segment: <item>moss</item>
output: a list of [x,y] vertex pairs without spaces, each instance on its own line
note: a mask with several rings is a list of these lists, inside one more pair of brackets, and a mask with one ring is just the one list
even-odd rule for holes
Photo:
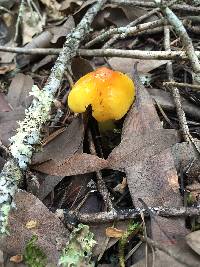
[[44,252],[36,245],[37,237],[38,236],[33,236],[29,242],[28,242],[24,251],[23,256],[24,262],[28,265],[26,266],[33,267],[45,267],[47,262],[47,258]]

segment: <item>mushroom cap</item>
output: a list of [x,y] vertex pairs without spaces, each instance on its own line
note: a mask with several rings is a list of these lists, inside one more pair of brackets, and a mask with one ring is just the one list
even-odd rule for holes
[[97,121],[118,120],[122,118],[126,114],[134,100],[135,96],[135,89],[133,81],[126,75],[120,72],[111,70],[106,67],[101,67],[92,72],[89,73],[79,79],[75,84],[69,94],[68,99],[68,103],[69,107],[72,111],[76,113],[83,113],[90,104],[92,107],[92,115]]

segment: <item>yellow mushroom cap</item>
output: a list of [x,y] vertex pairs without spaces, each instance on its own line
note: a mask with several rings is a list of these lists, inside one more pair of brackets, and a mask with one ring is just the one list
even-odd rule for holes
[[101,67],[94,71],[87,74],[79,79],[75,84],[69,94],[68,99],[68,103],[69,107],[72,111],[76,113],[83,113],[90,104],[92,107],[92,116],[98,121],[105,121],[114,119],[117,120],[121,119],[127,112],[133,102],[135,95],[135,88],[132,80],[126,75],[120,72],[111,70],[106,67]]

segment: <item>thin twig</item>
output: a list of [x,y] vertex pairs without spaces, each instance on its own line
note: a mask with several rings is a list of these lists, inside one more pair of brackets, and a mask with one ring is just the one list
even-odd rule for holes
[[[112,202],[111,201],[109,192],[104,181],[102,177],[102,175],[100,171],[97,171],[96,173],[97,181],[97,185],[98,189],[102,196],[104,201],[104,203],[107,207],[108,210],[112,210],[113,208]],[[92,136],[91,131],[89,131],[88,134],[89,146],[90,152],[92,155],[96,155],[96,151]]]
[[[176,108],[177,113],[179,120],[180,127],[182,131],[183,135],[185,141],[188,142],[190,141],[190,134],[186,118],[185,113],[182,107],[180,94],[178,88],[174,87],[172,87],[172,93],[174,100]],[[171,51],[170,44],[170,33],[169,28],[166,24],[164,27],[164,46],[166,51]],[[168,77],[169,81],[173,81],[173,73],[172,62],[170,61],[171,62],[167,62],[167,69]]]
[[26,170],[31,160],[31,157],[36,145],[40,143],[41,134],[40,133],[43,125],[49,120],[51,108],[55,95],[61,85],[63,76],[66,69],[71,63],[72,58],[77,54],[78,47],[88,32],[91,24],[98,11],[99,11],[106,0],[100,0],[90,7],[78,26],[74,29],[66,36],[66,40],[63,48],[59,56],[42,91],[36,86],[34,85],[32,89],[32,93],[35,97],[31,105],[25,112],[25,119],[19,123],[19,127],[16,131],[16,135],[11,138],[11,144],[10,149],[12,157],[4,166],[0,176],[0,233],[5,234],[7,230],[7,223],[9,211],[13,205],[13,199],[19,183],[23,176],[23,170]]
[[[133,50],[111,49],[78,49],[76,53],[81,56],[96,57],[122,57],[127,58],[144,59],[151,60],[149,59],[160,60],[184,60],[189,59],[184,51],[151,51]],[[43,55],[58,55],[61,51],[63,49],[45,48],[35,48],[31,49],[20,47],[8,47],[0,46],[0,51],[15,53],[24,54],[30,54],[34,55],[38,54]],[[200,51],[195,51],[196,55],[200,58]]]
[[19,32],[19,28],[21,23],[23,19],[24,8],[25,4],[25,0],[21,0],[20,6],[19,9],[18,14],[15,31],[14,42],[16,43],[18,38]]
[[128,27],[128,26],[116,28],[111,29],[101,34],[92,40],[88,42],[85,46],[87,48],[91,47],[92,46],[98,42],[103,41],[111,36],[111,35],[116,34],[121,34],[125,33],[126,35],[127,36],[132,35],[130,36],[137,34],[137,33],[145,30],[152,29],[159,26],[163,25],[164,20],[163,19],[159,19],[152,22],[143,23],[133,27]]
[[83,213],[77,213],[76,215],[79,221],[83,222],[84,223],[99,223],[116,221],[133,219],[138,218],[140,218],[140,213],[141,209],[143,211],[145,216],[149,217],[149,210],[155,215],[165,217],[180,217],[195,216],[199,216],[200,214],[200,207],[195,207],[197,208],[191,207],[149,207],[148,210],[139,208],[135,209],[119,210],[121,211],[112,210],[108,212],[92,213],[92,216],[91,214]]
[[129,28],[137,25],[137,24],[150,17],[159,11],[159,8],[156,8],[152,10],[151,11],[146,13],[142,16],[141,16],[127,25],[127,31],[121,34],[116,34],[107,42],[103,45],[103,48],[107,48],[109,47],[119,39],[123,39],[127,37],[129,34],[128,29],[129,31]]
[[[151,8],[155,8],[156,6],[156,4],[152,1],[146,2],[148,1],[134,0],[110,0],[110,2],[115,4],[122,5],[135,6]],[[191,5],[183,4],[185,5],[175,4],[170,7],[174,10],[181,11],[186,11],[188,14],[188,12],[199,13],[200,11],[200,7],[196,7]]]
[[158,6],[166,17],[168,21],[174,28],[181,40],[187,55],[189,59],[193,70],[195,74],[195,77],[194,77],[197,82],[200,83],[200,63],[196,54],[194,48],[192,41],[187,32],[181,21],[173,12],[168,6],[165,6],[161,0],[155,0]]
[[182,88],[186,89],[187,88],[191,88],[191,89],[199,91],[200,89],[200,85],[191,84],[185,83],[180,83],[172,81],[168,82],[164,82],[163,85],[165,86],[169,86]]

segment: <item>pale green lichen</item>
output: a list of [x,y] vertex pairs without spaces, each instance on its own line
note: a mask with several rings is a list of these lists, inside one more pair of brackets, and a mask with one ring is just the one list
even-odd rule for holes
[[63,249],[62,253],[59,260],[59,265],[66,267],[81,266],[81,263],[83,263],[87,266],[91,266],[90,267],[94,266],[94,263],[90,261],[91,259],[92,254],[92,250],[96,242],[93,238],[94,238],[94,234],[89,231],[89,225],[79,224],[77,228],[74,229],[70,236],[69,241],[65,249]]
[[40,131],[43,124],[50,118],[49,114],[53,100],[53,96],[51,92],[47,91],[41,90],[35,85],[34,85],[30,94],[35,97],[31,105],[25,112],[25,118],[22,122],[18,122],[19,126],[16,135],[10,138],[11,144],[10,150],[12,155],[17,161],[21,169],[26,169],[28,163],[30,163],[31,158],[33,151],[33,145],[40,143]]
[[8,215],[10,210],[14,204],[12,204],[12,202],[14,195],[17,190],[20,179],[21,181],[22,174],[17,164],[12,160],[7,162],[4,166],[4,168],[0,176],[0,233],[5,235],[8,231],[7,232]]

